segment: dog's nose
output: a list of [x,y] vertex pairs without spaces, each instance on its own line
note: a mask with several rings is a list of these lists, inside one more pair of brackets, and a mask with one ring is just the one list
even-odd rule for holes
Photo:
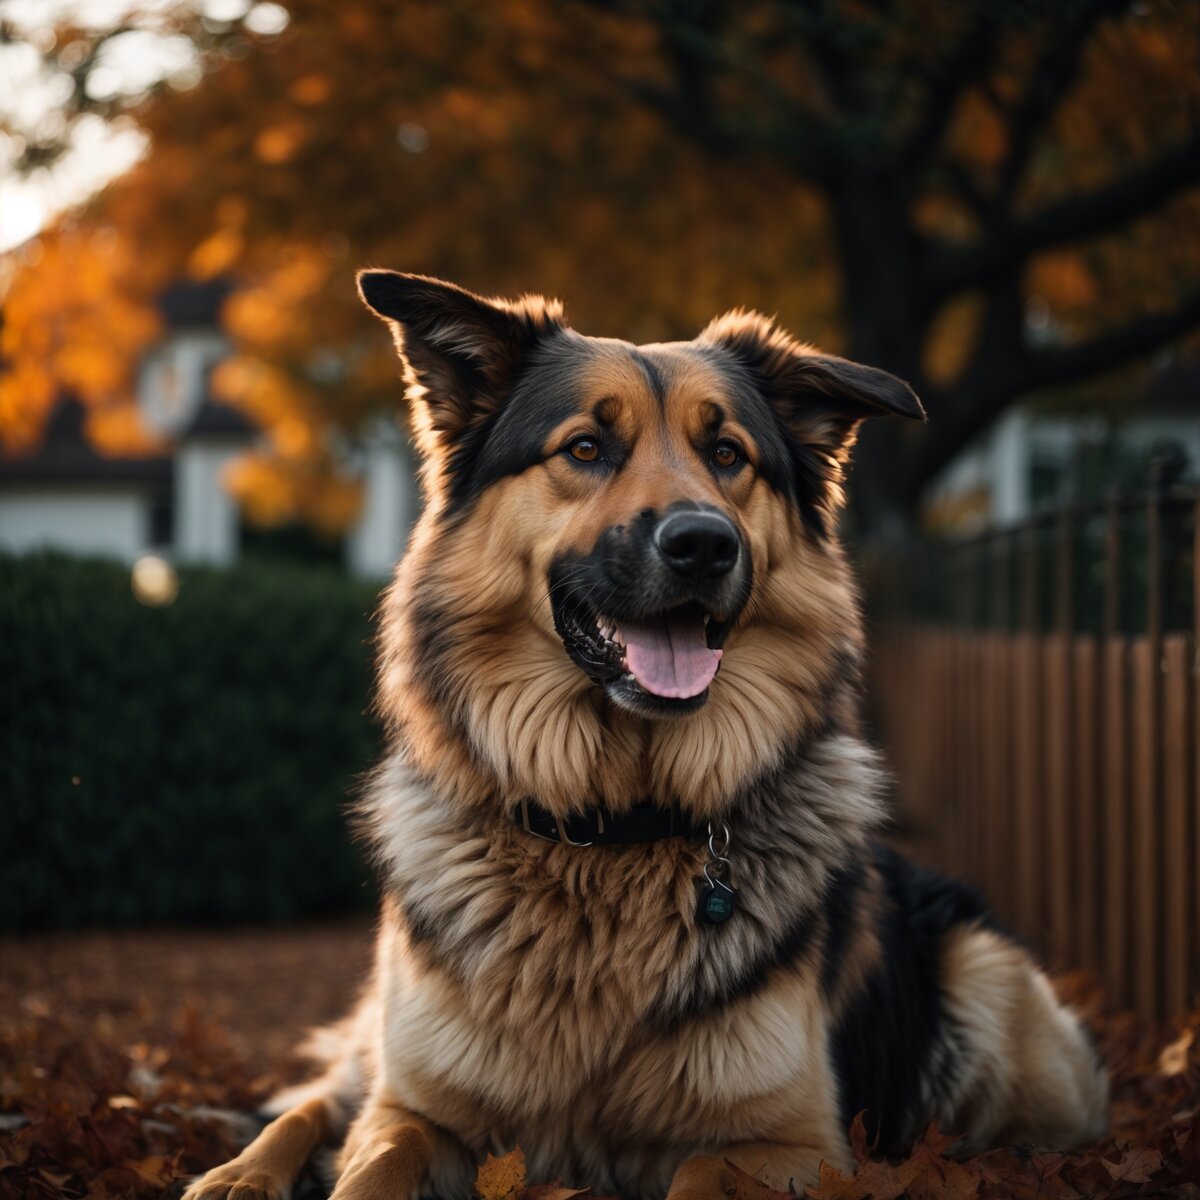
[[678,574],[693,578],[714,578],[727,574],[737,562],[739,551],[738,533],[732,522],[718,513],[689,511],[669,515],[660,523],[655,533],[655,542],[664,561]]

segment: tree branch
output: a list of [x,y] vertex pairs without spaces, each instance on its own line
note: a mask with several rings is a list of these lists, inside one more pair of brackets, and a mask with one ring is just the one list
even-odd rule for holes
[[950,122],[957,98],[971,83],[984,75],[993,56],[997,30],[993,6],[983,8],[959,43],[931,77],[922,113],[899,154],[900,165],[907,170],[917,170],[935,153]]
[[1121,327],[1080,343],[1036,351],[1028,354],[1018,363],[1013,381],[1014,391],[1023,392],[1089,377],[1151,353],[1200,325],[1200,287],[1185,294],[1173,310],[1139,316]]
[[[685,137],[706,150],[717,154],[763,153],[775,156],[796,174],[816,184],[829,185],[836,155],[828,125],[811,112],[801,107],[754,63],[740,62],[720,39],[720,26],[728,10],[724,0],[694,9],[687,19],[671,9],[638,12],[655,26],[671,76],[672,87],[642,79],[625,79],[622,84],[631,96],[654,109]],[[761,96],[761,109],[770,115],[768,129],[731,120],[712,101],[712,82],[721,71],[733,72]]]
[[996,216],[995,202],[992,196],[984,190],[965,164],[959,159],[947,157],[937,164],[936,173],[938,177],[953,194],[963,201],[984,224],[992,222]]
[[799,0],[792,6],[785,5],[784,10],[791,19],[795,40],[804,45],[814,73],[818,78],[831,106],[839,111],[840,116],[847,117],[858,110],[861,100],[853,63],[849,61],[839,40],[839,19],[828,0]]
[[967,248],[942,248],[931,253],[927,280],[928,300],[934,303],[962,289],[984,286],[1040,250],[1085,239],[1119,226],[1154,209],[1188,187],[1200,183],[1200,135],[1193,135],[1147,164],[1094,191],[1069,198],[996,230],[993,236]]
[[1015,108],[1009,124],[1009,149],[999,168],[996,195],[999,206],[1008,208],[1027,166],[1038,136],[1076,79],[1085,46],[1097,23],[1104,18],[1117,15],[1129,7],[1131,0],[1084,0],[1067,17],[1056,36],[1052,38],[1034,65],[1026,92]]
[[904,463],[900,494],[914,502],[926,482],[975,437],[986,430],[1011,400],[1037,389],[1087,378],[1151,354],[1200,326],[1200,287],[1185,293],[1173,311],[1142,315],[1117,328],[1077,344],[1022,353],[1014,358],[1006,371],[965,381],[930,408],[932,418],[926,435]]

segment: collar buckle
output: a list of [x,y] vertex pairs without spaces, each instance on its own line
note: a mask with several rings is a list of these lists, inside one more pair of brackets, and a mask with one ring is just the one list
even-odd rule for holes
[[[555,818],[546,812],[548,831],[534,827],[530,819],[529,802],[526,797],[519,802],[520,822],[522,827],[527,833],[547,841],[556,842],[575,848],[583,848],[593,845],[593,841],[575,841],[570,838],[566,830],[566,822]],[[603,822],[597,809],[598,832],[603,834]]]

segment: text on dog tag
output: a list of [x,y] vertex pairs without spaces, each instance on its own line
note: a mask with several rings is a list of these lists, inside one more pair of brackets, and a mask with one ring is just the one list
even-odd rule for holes
[[699,899],[698,916],[701,921],[711,924],[719,924],[729,919],[735,912],[735,891],[719,880],[703,883],[700,889]]

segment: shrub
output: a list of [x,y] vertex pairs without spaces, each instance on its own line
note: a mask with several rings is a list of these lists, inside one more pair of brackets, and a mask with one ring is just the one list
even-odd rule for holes
[[178,599],[167,608],[146,608],[133,598],[128,569],[116,563],[39,554],[23,557],[0,555],[0,928],[13,930],[89,924],[284,919],[362,907],[371,900],[367,869],[348,832],[345,807],[358,775],[372,765],[379,733],[365,713],[371,686],[370,622],[376,589],[325,570],[272,567],[182,570]]

